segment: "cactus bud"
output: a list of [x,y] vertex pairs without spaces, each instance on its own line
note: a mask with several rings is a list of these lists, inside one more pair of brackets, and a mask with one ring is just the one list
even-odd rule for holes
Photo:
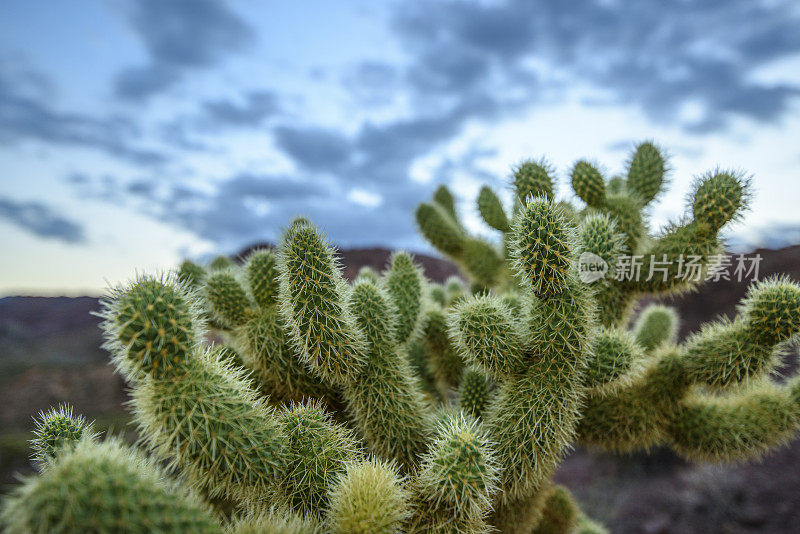
[[748,294],[742,304],[741,314],[748,322],[755,341],[761,344],[771,346],[786,340],[797,334],[800,329],[800,286],[785,277],[768,279],[753,285],[749,288]]
[[446,186],[440,185],[434,193],[433,198],[434,202],[443,208],[448,215],[456,222],[458,219],[455,207],[455,201],[453,195]]
[[392,464],[388,464],[372,459],[360,463],[348,464],[345,474],[341,475],[336,485],[331,491],[328,521],[331,532],[335,534],[392,534],[403,531],[403,523],[411,514],[408,492],[403,487],[401,478]]
[[647,307],[638,318],[634,327],[634,333],[637,343],[647,351],[652,351],[664,343],[674,341],[677,335],[679,320],[677,313],[673,308],[661,305],[655,304]]
[[206,274],[205,269],[201,266],[189,260],[185,260],[178,269],[178,280],[188,287],[195,288],[201,286],[204,281]]
[[235,264],[232,259],[227,256],[221,255],[217,255],[209,264],[209,270],[212,271],[223,270],[235,267]]

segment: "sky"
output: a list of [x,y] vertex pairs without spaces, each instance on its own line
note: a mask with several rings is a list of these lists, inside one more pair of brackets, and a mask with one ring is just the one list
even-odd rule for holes
[[649,215],[654,229],[682,215],[693,178],[716,168],[730,168],[751,174],[756,190],[751,212],[727,233],[732,249],[800,244],[800,3],[795,1],[669,0],[654,2],[531,0],[463,1],[299,0],[292,2],[221,0],[7,0],[0,4],[0,247],[0,294],[99,294],[105,287],[141,272],[170,269],[184,258],[202,259],[218,253],[233,253],[254,242],[275,241],[293,216],[302,214],[314,220],[339,247],[383,246],[432,253],[414,228],[413,209],[443,183],[454,190],[469,229],[490,236],[476,214],[475,199],[482,184],[493,186],[508,201],[507,181],[513,165],[526,158],[546,156],[558,171],[559,198],[571,199],[567,172],[579,157],[596,161],[609,176],[622,171],[635,142],[652,139],[670,154],[670,187]]

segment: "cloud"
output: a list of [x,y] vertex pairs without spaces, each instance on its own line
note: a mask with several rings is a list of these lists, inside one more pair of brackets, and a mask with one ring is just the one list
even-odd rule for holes
[[0,217],[13,224],[40,237],[56,239],[71,244],[77,244],[86,242],[85,230],[83,226],[54,212],[51,208],[41,203],[32,201],[28,202],[20,202],[5,198],[0,198]]
[[362,62],[347,68],[342,77],[342,82],[345,87],[361,104],[369,106],[387,106],[396,100],[400,87],[400,70],[397,66],[379,61],[370,60]]
[[124,99],[140,100],[167,89],[179,81],[187,71],[213,66],[229,55],[241,50],[254,41],[255,34],[252,28],[231,11],[226,3],[215,0],[139,0],[130,15],[130,23],[142,42],[149,56],[149,62],[145,65],[129,67],[119,73],[115,83],[116,94]]
[[167,160],[167,156],[161,152],[140,147],[135,143],[142,135],[137,125],[125,117],[113,115],[102,117],[56,109],[49,104],[52,98],[42,92],[41,87],[32,87],[28,82],[29,74],[12,72],[0,61],[0,142],[9,143],[30,140],[55,145],[91,148],[142,166],[161,164]]
[[576,81],[594,84],[614,94],[611,104],[634,103],[656,121],[681,123],[679,112],[689,101],[701,107],[701,115],[681,124],[689,130],[701,132],[722,129],[732,116],[739,115],[763,122],[775,121],[800,92],[800,88],[787,82],[764,86],[752,80],[755,68],[800,51],[800,15],[790,2],[663,2],[656,9],[650,4],[583,0],[576,2],[510,0],[488,4],[430,1],[401,4],[392,24],[404,45],[416,55],[407,77],[420,96],[439,96],[443,92],[473,88],[497,79],[507,91],[534,73],[525,63],[533,60],[544,64],[546,72],[565,72]]
[[[413,207],[428,196],[435,184],[421,184],[409,179],[414,163],[457,138],[471,122],[494,123],[562,97],[573,86],[592,87],[605,96],[594,105],[635,106],[655,122],[676,125],[698,135],[724,130],[734,116],[772,123],[778,121],[800,89],[790,81],[762,82],[753,74],[762,67],[800,51],[800,16],[788,2],[752,3],[666,1],[657,7],[608,0],[564,2],[422,0],[400,3],[391,16],[390,28],[406,58],[396,62],[369,60],[352,64],[342,73],[331,72],[324,80],[339,80],[359,105],[385,107],[392,113],[339,129],[311,122],[289,122],[280,105],[288,95],[277,91],[244,91],[239,99],[218,99],[198,103],[197,112],[163,125],[162,131],[174,146],[206,150],[203,134],[217,134],[227,128],[263,128],[273,136],[275,146],[295,163],[296,176],[233,173],[228,179],[206,187],[142,180],[127,184],[128,192],[144,200],[154,215],[229,249],[256,239],[275,239],[277,228],[301,212],[323,223],[333,239],[342,244],[391,243],[397,245],[420,244],[413,225]],[[131,19],[147,50],[150,62],[121,72],[117,88],[123,96],[140,99],[173,86],[192,70],[215,66],[254,40],[253,31],[222,4],[203,0],[199,14],[185,20],[180,16],[195,2],[156,2],[141,2]],[[430,166],[437,182],[465,174],[488,182],[495,178],[480,167],[488,146],[437,159]]]
[[343,133],[333,130],[328,130],[317,127],[301,127],[279,126],[273,132],[277,145],[303,167],[311,170],[333,172],[340,170],[349,158],[352,151],[351,144]]
[[277,95],[270,91],[253,91],[246,94],[242,103],[233,102],[229,100],[210,100],[203,103],[203,114],[206,121],[213,125],[249,127],[255,127],[262,123],[264,119],[277,113],[280,109]]
[[336,181],[304,180],[286,176],[239,174],[221,183],[211,192],[201,191],[191,186],[177,186],[162,201],[162,217],[224,248],[237,248],[262,239],[274,241],[279,237],[279,229],[287,224],[295,215],[305,215],[321,225],[336,242],[345,245],[370,243],[409,242],[416,240],[412,222],[412,214],[407,208],[410,188],[415,199],[420,192],[417,188],[398,187],[391,205],[378,208],[358,201],[346,200],[347,194]]
[[209,146],[198,137],[209,135],[219,135],[225,131],[234,129],[243,130],[260,128],[268,119],[279,116],[282,111],[279,96],[275,91],[263,90],[253,90],[244,93],[239,99],[214,99],[201,102],[196,113],[180,116],[161,124],[160,131],[162,139],[171,145],[178,148],[197,151],[208,150]]

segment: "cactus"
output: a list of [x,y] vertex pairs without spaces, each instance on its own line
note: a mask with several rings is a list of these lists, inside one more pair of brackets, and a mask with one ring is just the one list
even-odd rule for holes
[[129,449],[117,440],[96,443],[89,439],[81,439],[72,449],[59,451],[58,456],[50,467],[37,476],[26,479],[4,502],[1,518],[9,534],[101,532],[106,533],[153,532],[178,533],[221,533],[222,529],[206,505],[186,487],[168,478],[161,468],[138,452]]
[[[684,216],[651,236],[646,211],[668,183],[669,162],[657,144],[638,144],[628,162],[627,175],[606,180],[596,166],[580,159],[569,173],[583,208],[555,198],[555,170],[544,160],[526,160],[512,171],[512,206],[487,187],[481,189],[476,206],[486,223],[499,233],[496,240],[471,235],[459,219],[454,196],[443,186],[415,212],[422,235],[464,271],[441,284],[429,282],[409,252],[395,252],[384,270],[362,269],[352,284],[344,280],[333,246],[310,220],[296,217],[285,229],[277,249],[255,249],[239,264],[222,255],[205,267],[186,261],[174,273],[140,276],[111,290],[102,311],[107,350],[132,389],[131,408],[149,458],[112,438],[99,441],[91,426],[65,406],[39,415],[31,444],[38,474],[28,478],[3,501],[0,522],[8,532],[203,532],[254,533],[425,532],[598,533],[606,530],[585,515],[567,489],[553,484],[552,476],[567,449],[576,443],[616,453],[667,445],[688,460],[730,462],[756,458],[796,436],[800,427],[800,377],[774,383],[771,376],[800,336],[800,285],[780,276],[752,284],[734,319],[719,319],[678,343],[679,318],[673,308],[651,303],[627,328],[640,297],[677,294],[698,288],[699,280],[679,278],[675,261],[685,254],[696,258],[701,280],[721,246],[720,231],[741,217],[750,199],[750,180],[744,174],[717,169],[695,180]],[[626,255],[642,255],[642,277],[618,276]],[[604,269],[584,270],[587,260]]]

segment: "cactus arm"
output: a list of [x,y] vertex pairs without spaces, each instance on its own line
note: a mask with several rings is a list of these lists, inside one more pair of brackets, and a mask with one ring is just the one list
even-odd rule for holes
[[464,243],[464,253],[460,263],[470,276],[473,283],[483,288],[490,288],[500,285],[508,277],[502,255],[496,250],[495,246],[483,239],[468,236]]
[[626,386],[604,391],[588,393],[578,428],[578,436],[583,443],[606,450],[625,453],[640,449],[647,449],[661,442],[664,436],[664,428],[671,414],[688,389],[688,382],[684,379],[679,350],[669,349],[648,360],[641,375]]
[[660,148],[650,141],[646,141],[637,145],[636,149],[628,162],[628,167],[626,187],[636,194],[645,205],[651,203],[666,186],[666,176],[669,169],[668,164]]
[[490,438],[495,442],[501,473],[502,498],[506,501],[525,498],[541,490],[574,434],[582,388],[581,384],[591,307],[586,287],[572,270],[572,254],[575,247],[573,232],[563,215],[551,202],[543,198],[530,199],[517,218],[512,248],[514,265],[525,286],[536,298],[531,300],[530,328],[525,347],[528,360],[520,371],[499,381],[498,392],[485,415]]
[[404,469],[414,470],[430,436],[429,408],[415,382],[407,360],[400,354],[396,341],[395,319],[396,312],[385,290],[368,281],[360,281],[351,290],[348,304],[367,340],[366,358],[367,362],[361,373],[345,386],[344,394],[351,412],[369,448],[381,458],[397,461]]
[[569,491],[562,486],[556,485],[548,492],[543,509],[542,517],[536,526],[532,531],[532,534],[570,534],[574,527],[580,512]]
[[269,249],[260,249],[252,252],[247,257],[244,269],[249,290],[256,304],[263,309],[271,308],[276,304],[278,295],[279,284],[276,259],[274,253]]
[[325,510],[329,507],[331,495],[330,491],[335,485],[340,476],[346,472],[347,466],[361,458],[357,440],[352,431],[340,424],[335,423],[319,402],[308,402],[301,404],[294,403],[282,409],[278,416],[284,440],[285,471],[279,481],[276,496],[287,508],[307,519],[322,522]]
[[244,269],[249,287],[249,299],[255,303],[245,322],[232,330],[229,336],[233,345],[240,351],[247,366],[254,371],[265,392],[272,397],[285,401],[298,401],[308,398],[323,399],[335,408],[341,405],[340,395],[334,388],[325,383],[301,362],[294,345],[290,340],[283,323],[277,301],[279,281],[275,256],[269,249],[255,251],[247,257]]
[[465,300],[456,305],[450,315],[449,333],[459,354],[468,363],[479,367],[495,380],[501,380],[525,366],[522,342],[523,334],[511,312],[499,299],[489,296],[480,296]]
[[59,455],[71,450],[82,440],[94,441],[98,436],[93,429],[93,424],[88,422],[80,415],[73,414],[73,407],[62,403],[57,409],[52,408],[46,412],[41,412],[34,420],[35,424],[34,437],[30,442],[33,452],[32,461],[40,471],[45,469],[55,461]]
[[720,462],[742,461],[759,457],[768,451],[786,443],[800,430],[800,418],[792,402],[789,388],[766,383],[747,391],[723,397],[699,394],[689,396],[678,405],[672,414],[666,430],[669,442],[678,453],[690,460]]
[[206,270],[201,266],[189,260],[185,260],[180,265],[177,276],[179,281],[189,287],[195,289],[203,286],[206,275]]
[[606,185],[602,175],[595,165],[585,160],[580,160],[574,164],[571,173],[571,181],[573,189],[578,196],[589,206],[597,208],[601,208],[605,206],[606,202]]
[[526,160],[517,165],[514,169],[513,173],[512,186],[516,198],[515,209],[524,206],[528,199],[541,196],[553,200],[555,191],[553,177],[554,171],[553,166],[545,159],[538,160]]
[[405,252],[397,252],[392,255],[389,269],[385,276],[385,285],[397,312],[397,343],[403,345],[418,338],[422,330],[422,307],[425,296],[424,291],[427,285],[420,267],[414,263],[412,256]]
[[274,306],[269,308],[259,310],[250,317],[246,324],[234,330],[231,342],[240,350],[243,360],[247,367],[253,370],[264,392],[271,397],[275,397],[283,401],[300,401],[307,398],[323,399],[333,407],[341,404],[340,394],[331,386],[324,382],[307,368],[299,359],[293,345],[286,334],[278,309]]
[[132,402],[136,421],[149,447],[181,469],[187,476],[212,495],[238,500],[249,501],[267,493],[274,485],[284,467],[281,448],[283,437],[272,410],[263,398],[256,393],[242,374],[220,361],[215,351],[197,356],[185,366],[184,373],[176,374],[173,379],[146,380],[134,390]]
[[502,255],[497,251],[493,245],[482,239],[471,236],[466,233],[454,215],[449,212],[447,207],[434,199],[434,203],[424,203],[419,205],[416,211],[416,218],[419,229],[424,236],[433,246],[462,267],[476,283],[484,287],[492,287],[504,282],[508,274],[504,264]]
[[491,188],[487,186],[483,186],[480,191],[477,201],[477,207],[484,221],[491,227],[504,233],[510,231],[510,222],[500,200]]
[[247,321],[248,316],[252,311],[253,305],[244,289],[236,277],[236,271],[232,268],[221,270],[210,273],[205,282],[205,295],[211,309],[214,319],[219,323],[229,329],[242,325]]
[[671,343],[675,342],[679,326],[679,318],[677,313],[674,308],[669,307],[657,304],[653,304],[644,309],[634,324],[633,331],[637,343],[648,353],[653,351],[667,343]]
[[[783,349],[800,331],[800,286],[783,279],[771,279],[752,285],[740,307],[740,316],[734,322],[722,322],[706,328],[686,341],[680,348],[665,348],[655,360],[649,362],[644,374],[629,386],[610,393],[589,394],[580,427],[581,437],[586,442],[610,450],[624,452],[649,447],[664,440],[667,427],[680,428],[681,421],[676,421],[676,411],[692,416],[696,422],[712,413],[718,414],[720,430],[736,427],[736,418],[748,411],[740,406],[758,407],[765,403],[764,396],[734,397],[724,403],[711,403],[709,398],[693,395],[690,386],[697,384],[707,387],[723,388],[766,378]],[[753,452],[761,446],[757,443],[752,443]],[[775,436],[785,435],[789,426]]]
[[463,372],[463,361],[459,356],[448,335],[447,314],[443,309],[431,305],[426,315],[423,340],[429,356],[428,364],[437,390],[442,399],[448,398],[450,390],[456,387]]
[[443,209],[448,216],[459,226],[460,226],[459,218],[456,209],[454,197],[448,188],[444,185],[439,185],[435,191],[433,197],[434,202]]
[[458,260],[463,256],[465,237],[464,232],[450,216],[444,208],[437,204],[423,203],[418,206],[415,214],[418,227],[425,238],[437,249],[454,260]]
[[104,303],[106,346],[114,350],[116,367],[133,382],[133,406],[136,419],[150,447],[168,459],[213,496],[219,495],[246,500],[262,495],[272,487],[284,464],[280,452],[282,435],[272,412],[250,386],[240,370],[220,361],[218,350],[204,351],[196,345],[199,330],[197,311],[190,294],[172,280],[146,277],[136,280],[127,287],[116,290],[112,298]]
[[587,354],[587,364],[584,376],[584,385],[594,393],[599,393],[628,386],[640,375],[643,368],[644,358],[643,351],[630,333],[621,330],[601,328],[591,335],[590,344],[590,349]]
[[463,412],[477,418],[481,418],[489,402],[491,391],[491,384],[487,375],[480,370],[473,367],[465,367],[459,390],[459,406]]
[[290,331],[290,337],[303,362],[329,384],[336,386],[344,385],[360,372],[365,363],[363,338],[345,304],[346,287],[334,257],[333,249],[315,227],[307,223],[292,225],[285,231],[279,251],[281,314]]
[[738,318],[734,322],[724,321],[705,327],[701,332],[690,337],[684,345],[683,367],[687,376],[691,382],[720,388],[769,374],[775,367],[787,342],[800,332],[800,285],[781,278],[772,278],[749,286],[747,295],[740,305]]

